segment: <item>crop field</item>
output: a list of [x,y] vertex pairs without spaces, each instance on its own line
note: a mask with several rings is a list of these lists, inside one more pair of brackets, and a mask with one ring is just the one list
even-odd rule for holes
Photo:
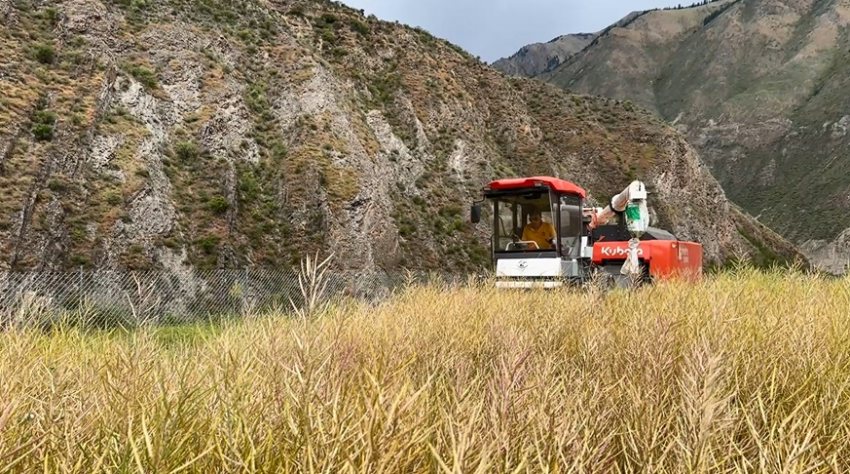
[[406,288],[382,304],[341,302],[303,319],[282,313],[215,325],[118,331],[10,329],[0,335],[0,472],[393,472],[594,472],[849,472],[850,461],[850,279],[830,279],[797,272],[761,272],[742,268],[709,277],[698,285],[667,283],[635,290],[498,291],[480,283],[453,287],[432,284]]

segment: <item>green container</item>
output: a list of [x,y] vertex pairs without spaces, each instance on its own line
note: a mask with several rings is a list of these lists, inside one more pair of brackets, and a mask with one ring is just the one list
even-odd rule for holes
[[636,204],[628,204],[625,210],[625,216],[628,221],[637,221],[641,220],[641,212],[640,207]]

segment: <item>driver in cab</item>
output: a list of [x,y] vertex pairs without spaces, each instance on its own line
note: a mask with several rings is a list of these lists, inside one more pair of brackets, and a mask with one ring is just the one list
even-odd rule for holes
[[556,237],[554,226],[550,223],[542,221],[541,211],[535,210],[530,213],[529,222],[523,229],[522,238],[523,241],[532,241],[536,243],[539,249],[552,249],[554,240]]

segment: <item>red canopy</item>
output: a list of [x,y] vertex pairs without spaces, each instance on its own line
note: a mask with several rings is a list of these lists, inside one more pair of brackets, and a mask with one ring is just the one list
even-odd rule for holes
[[491,190],[506,190],[528,188],[532,188],[536,186],[546,186],[558,192],[567,193],[577,195],[582,198],[586,198],[586,191],[582,188],[571,182],[551,177],[531,177],[527,178],[523,178],[505,179],[493,181],[488,185]]

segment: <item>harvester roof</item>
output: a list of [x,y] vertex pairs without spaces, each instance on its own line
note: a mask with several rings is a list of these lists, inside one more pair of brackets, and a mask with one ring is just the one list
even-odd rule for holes
[[529,177],[527,178],[522,178],[504,179],[492,181],[488,186],[489,190],[502,190],[523,189],[544,186],[552,189],[558,192],[573,194],[586,198],[586,191],[574,183],[556,178],[550,177]]

